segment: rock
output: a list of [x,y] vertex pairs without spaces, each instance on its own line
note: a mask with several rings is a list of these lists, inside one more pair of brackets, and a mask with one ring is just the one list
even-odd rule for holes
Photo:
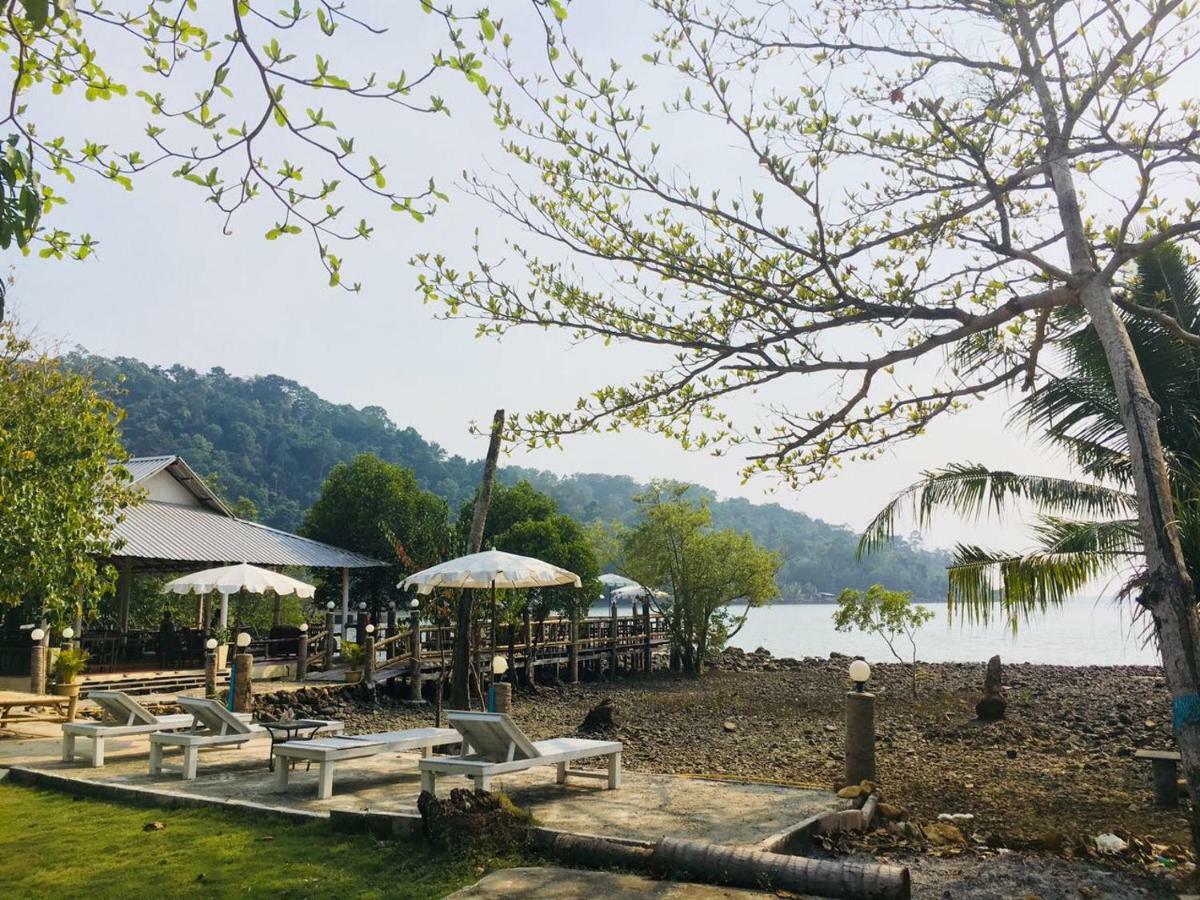
[[1001,696],[985,696],[976,705],[975,709],[977,717],[985,722],[996,721],[1004,718],[1007,704]]
[[837,796],[842,799],[847,799],[852,800],[857,799],[864,795],[864,791],[860,785],[849,785],[837,791]]
[[832,733],[837,732],[837,726],[830,724],[826,724],[824,727],[825,731]]
[[722,726],[725,732],[736,732],[738,728],[737,724],[731,720],[725,720]]
[[984,682],[984,692],[985,696],[999,696],[1002,690],[1002,673],[1001,660],[999,655],[994,655],[988,660]]
[[1006,752],[1006,757],[1011,760],[1017,759],[1018,755],[1018,751],[1015,749],[1008,749]]
[[143,832],[159,831],[163,830],[167,827],[162,821],[153,821],[145,824],[143,827]]
[[926,839],[936,846],[950,846],[954,845],[961,846],[966,845],[966,839],[958,828],[951,824],[943,822],[938,822],[925,825],[922,830]]
[[1095,837],[1094,841],[1097,849],[1100,853],[1109,854],[1115,854],[1120,853],[1128,848],[1128,843],[1116,835],[1111,833],[1105,833]]
[[598,704],[590,709],[578,729],[582,733],[608,732],[613,730],[615,726],[614,716],[615,710],[615,705],[612,698],[606,697]]
[[896,821],[904,819],[907,815],[906,811],[903,807],[893,804],[885,802],[880,802],[876,808],[877,813],[884,819],[889,820]]
[[963,824],[972,822],[974,819],[974,815],[969,813],[939,813],[937,819],[942,822],[949,822],[955,824]]

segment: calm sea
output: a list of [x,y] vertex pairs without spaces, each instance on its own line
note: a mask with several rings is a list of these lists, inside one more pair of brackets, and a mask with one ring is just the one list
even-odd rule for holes
[[[1142,640],[1143,620],[1130,623],[1130,605],[1117,606],[1111,601],[1076,600],[1021,624],[1016,634],[996,623],[987,627],[966,625],[957,614],[949,623],[944,605],[927,607],[936,614],[917,634],[918,659],[929,662],[980,661],[998,653],[1004,661],[1068,665],[1160,664],[1156,647]],[[882,639],[872,635],[837,633],[832,625],[833,605],[777,605],[751,610],[747,622],[731,643],[749,651],[763,646],[777,657],[827,656],[831,651],[864,656],[869,661],[887,661],[892,659]]]
[[[987,627],[967,625],[958,616],[948,623],[945,605],[929,605],[935,616],[917,635],[918,659],[929,662],[982,661],[997,653],[1006,661],[1069,665],[1160,664],[1156,648],[1142,641],[1143,622],[1130,622],[1130,606],[1104,601],[1076,600],[1021,625],[1015,635],[997,623]],[[873,661],[892,660],[883,639],[870,635],[835,632],[832,621],[835,605],[777,605],[752,610],[743,629],[730,643],[749,651],[763,646],[777,657],[828,656],[831,650]],[[606,615],[606,609],[597,607],[593,615]]]

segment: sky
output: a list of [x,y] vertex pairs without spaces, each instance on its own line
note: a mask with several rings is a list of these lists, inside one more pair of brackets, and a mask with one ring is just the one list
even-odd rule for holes
[[[478,458],[485,451],[484,440],[469,433],[471,421],[487,422],[497,407],[518,411],[569,406],[579,394],[637,373],[650,361],[641,352],[622,347],[574,346],[563,333],[515,332],[501,342],[474,339],[471,323],[439,321],[415,291],[416,273],[407,262],[416,251],[435,250],[467,264],[476,227],[491,241],[521,236],[518,228],[460,189],[462,171],[505,167],[498,134],[480,94],[448,72],[439,85],[454,111],[451,118],[420,116],[387,107],[345,110],[338,122],[389,162],[389,177],[420,182],[433,175],[451,200],[423,225],[381,212],[372,217],[380,227],[370,242],[349,252],[350,278],[365,284],[358,296],[327,288],[310,243],[299,238],[267,242],[261,237],[270,223],[265,207],[233,221],[232,234],[222,234],[222,218],[191,189],[160,168],[139,178],[132,193],[96,179],[82,178],[69,189],[70,206],[55,219],[65,227],[85,228],[101,241],[96,257],[82,263],[9,258],[15,283],[9,301],[22,327],[46,343],[168,366],[178,363],[203,371],[218,365],[234,375],[278,374],[298,381],[332,402],[382,406],[400,426],[411,426],[452,453]],[[1003,423],[1010,398],[997,396],[954,418],[939,420],[924,437],[892,448],[881,460],[848,466],[839,476],[796,492],[767,477],[742,485],[736,460],[685,452],[663,439],[631,432],[569,439],[562,450],[512,451],[509,461],[562,473],[591,472],[685,479],[706,485],[721,494],[775,502],[831,522],[860,528],[878,508],[924,469],[951,461],[972,461],[1019,470],[1064,474],[1067,465]],[[586,10],[573,6],[573,34],[590,57],[636,60],[648,49],[652,23],[641,4],[622,0]],[[144,126],[140,100],[99,104],[52,101],[39,116],[43,133],[99,134],[124,147]],[[1013,547],[1024,546],[1019,523],[981,528],[946,520],[927,532],[926,543],[945,547],[962,538]],[[394,66],[395,43],[347,36],[340,55]],[[403,18],[394,33],[418,60],[433,37],[427,17]],[[801,407],[820,387],[793,381],[786,389]],[[510,25],[519,40],[537,37],[519,18]],[[666,129],[664,141],[685,138]]]

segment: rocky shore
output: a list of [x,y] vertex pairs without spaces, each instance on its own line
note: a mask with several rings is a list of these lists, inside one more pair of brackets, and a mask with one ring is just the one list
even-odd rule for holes
[[[874,664],[870,688],[877,696],[877,761],[880,785],[898,816],[915,823],[935,823],[942,814],[953,815],[964,842],[948,841],[935,852],[1008,848],[1096,856],[1095,836],[1114,833],[1129,847],[1107,862],[1160,873],[1182,873],[1190,867],[1189,837],[1184,811],[1154,808],[1149,766],[1133,758],[1135,748],[1171,748],[1170,705],[1161,671],[1158,667],[1004,665],[1005,719],[985,724],[976,719],[974,708],[982,693],[985,664],[923,664],[918,667],[918,694],[913,698],[908,668],[893,664]],[[665,673],[606,682],[548,686],[516,694],[514,716],[534,739],[576,733],[589,710],[607,698],[614,708],[612,733],[625,744],[625,762],[630,770],[832,787],[843,775],[844,695],[848,687],[846,657],[787,659],[729,649],[700,680]],[[430,724],[433,713],[360,687],[306,690],[255,697],[262,713],[329,716],[344,719],[352,732]],[[931,843],[920,830],[901,825],[880,830],[862,840],[876,853],[928,850]]]

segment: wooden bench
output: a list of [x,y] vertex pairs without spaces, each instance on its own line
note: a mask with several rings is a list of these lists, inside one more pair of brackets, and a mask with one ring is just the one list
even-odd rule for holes
[[1172,751],[1139,749],[1134,753],[1134,758],[1149,760],[1152,766],[1154,784],[1155,804],[1163,808],[1175,808],[1178,804],[1179,793],[1178,778],[1178,767],[1181,757],[1180,752]]
[[13,691],[0,691],[0,729],[13,723],[28,722],[54,722],[59,723],[69,721],[68,715],[71,698],[57,695],[43,695]]

